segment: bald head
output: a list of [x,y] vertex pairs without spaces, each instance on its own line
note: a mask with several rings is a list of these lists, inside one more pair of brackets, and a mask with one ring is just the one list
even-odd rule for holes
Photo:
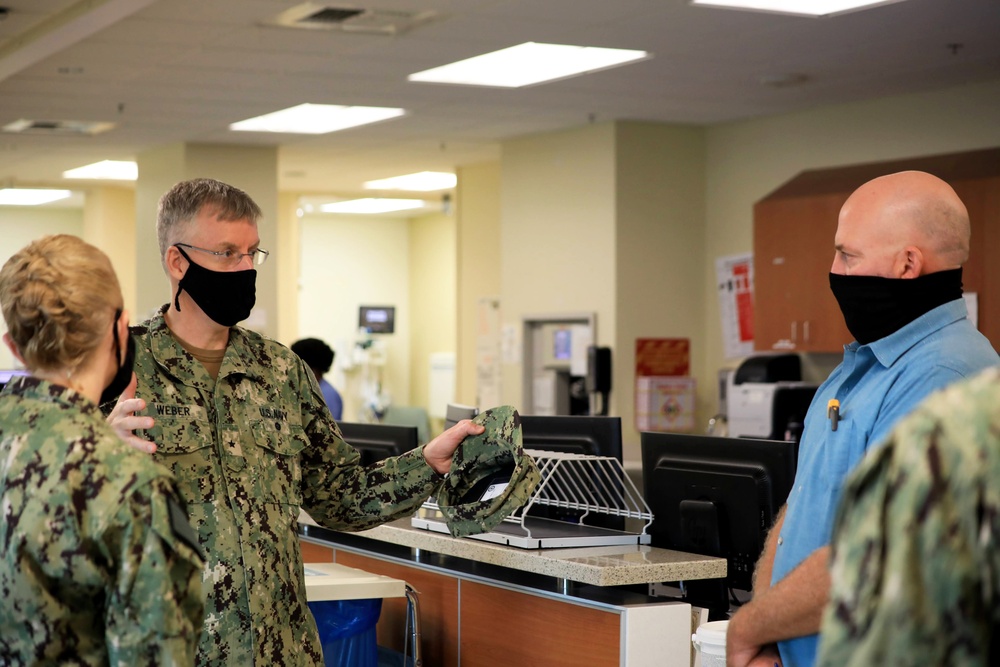
[[967,210],[953,189],[944,181],[928,173],[916,171],[906,171],[880,177],[864,184],[851,195],[841,210],[836,238],[837,254],[831,271],[835,273],[895,277],[913,277],[959,267],[967,260],[969,251],[970,228]]

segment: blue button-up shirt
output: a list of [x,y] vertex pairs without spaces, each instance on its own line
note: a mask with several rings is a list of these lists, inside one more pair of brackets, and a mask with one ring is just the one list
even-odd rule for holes
[[[932,310],[890,335],[866,345],[853,342],[845,346],[844,360],[818,389],[807,414],[800,446],[795,484],[788,498],[786,513],[775,556],[772,582],[781,580],[815,550],[829,543],[834,516],[840,497],[844,479],[871,446],[884,439],[897,421],[909,412],[927,395],[944,386],[1000,362],[988,340],[978,332],[968,319],[964,299],[957,299]],[[815,664],[818,634],[778,643],[784,667],[803,667]],[[827,415],[828,401],[836,398],[840,404],[840,419],[835,432]]]

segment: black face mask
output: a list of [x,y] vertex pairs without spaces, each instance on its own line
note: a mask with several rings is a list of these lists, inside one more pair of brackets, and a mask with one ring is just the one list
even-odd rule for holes
[[184,258],[188,260],[189,266],[179,283],[174,303],[176,310],[180,311],[179,299],[180,291],[185,290],[196,304],[214,321],[222,326],[231,327],[248,317],[255,304],[255,281],[257,273],[255,269],[227,272],[214,271],[203,267],[192,261],[182,247],[176,246]]
[[879,277],[830,274],[831,289],[840,306],[850,333],[863,345],[878,340],[895,332],[937,306],[962,297],[962,268],[928,274],[914,279],[896,279]]
[[[130,383],[133,371],[135,354],[135,342],[130,334],[127,338],[125,360],[121,362],[113,378],[103,391],[100,400],[100,405],[116,400]],[[121,346],[117,332],[118,328],[117,323],[122,313],[120,308],[115,315],[113,325],[113,334],[115,346],[115,360],[119,361],[121,354]]]

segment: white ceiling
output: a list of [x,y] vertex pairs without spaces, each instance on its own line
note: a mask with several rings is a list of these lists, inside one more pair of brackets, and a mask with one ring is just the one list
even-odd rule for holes
[[[685,0],[350,0],[322,3],[335,7],[437,12],[437,18],[402,35],[385,36],[267,27],[262,24],[301,0],[89,0],[97,10],[67,31],[44,29],[44,22],[66,17],[78,0],[0,0],[10,13],[0,24],[0,126],[19,119],[114,121],[117,129],[90,137],[0,134],[0,184],[59,183],[61,171],[104,159],[134,159],[141,151],[182,141],[278,145],[281,190],[358,192],[363,181],[423,170],[450,170],[457,166],[497,158],[502,139],[615,119],[711,124],[887,95],[935,89],[1000,76],[1000,0],[907,0],[864,11],[817,19],[689,6]],[[407,74],[526,41],[534,41],[649,50],[653,59],[557,82],[516,90],[408,83]],[[304,102],[406,107],[404,118],[318,137],[232,133],[229,123]],[[84,38],[78,34],[103,11],[126,16]],[[779,87],[761,84],[763,77],[805,75],[800,85]],[[47,57],[33,56],[30,48],[52,39]]]

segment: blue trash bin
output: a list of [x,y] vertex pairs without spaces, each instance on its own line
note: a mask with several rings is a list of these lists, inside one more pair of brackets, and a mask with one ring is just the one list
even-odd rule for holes
[[380,615],[382,598],[374,599],[317,601],[307,603],[316,620],[326,667],[378,667],[378,650],[376,634],[376,625]]

